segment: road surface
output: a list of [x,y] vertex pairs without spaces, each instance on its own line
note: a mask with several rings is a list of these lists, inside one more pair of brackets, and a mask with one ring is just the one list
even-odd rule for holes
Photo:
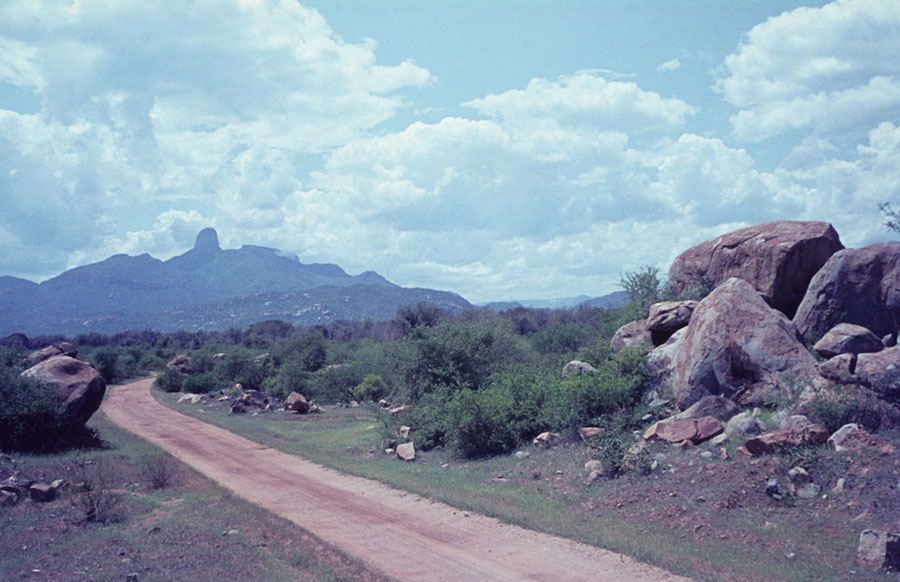
[[505,523],[394,489],[372,480],[349,476],[259,444],[173,410],[157,402],[150,393],[151,379],[111,388],[102,409],[113,422],[150,441],[238,495],[305,528],[323,540],[392,577],[404,581],[585,581],[636,582],[651,581],[688,582],[683,578],[616,553]]

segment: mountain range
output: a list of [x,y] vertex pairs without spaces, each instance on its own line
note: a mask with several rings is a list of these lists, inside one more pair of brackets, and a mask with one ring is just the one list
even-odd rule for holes
[[258,321],[279,319],[298,326],[325,324],[336,320],[387,319],[395,317],[398,307],[422,302],[435,304],[454,313],[473,308],[462,296],[449,292],[398,286],[371,270],[352,277],[335,264],[302,264],[297,257],[272,248],[250,245],[224,251],[220,246],[216,231],[208,228],[198,234],[194,247],[183,254],[163,261],[146,254],[135,256],[119,254],[100,262],[71,269],[39,284],[14,277],[0,277],[0,336],[13,333],[74,335],[91,332],[108,333],[137,329],[172,331],[224,330],[233,327],[246,327]]

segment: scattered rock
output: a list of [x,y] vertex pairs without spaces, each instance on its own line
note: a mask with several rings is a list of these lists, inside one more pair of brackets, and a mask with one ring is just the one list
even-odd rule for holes
[[766,495],[778,501],[783,500],[787,494],[780,482],[777,478],[770,478],[767,482],[765,491]]
[[252,389],[242,393],[240,400],[244,405],[249,407],[251,406],[259,408],[265,407],[269,402],[269,398],[261,392]]
[[744,228],[701,243],[681,253],[674,261],[669,271],[668,282],[677,295],[698,287],[703,276],[716,287],[734,276],[743,279],[764,296],[771,305],[789,317],[793,316],[804,295],[811,279],[835,252],[843,248],[837,233],[829,223],[821,222],[778,221]]
[[584,440],[601,435],[606,430],[599,427],[583,427],[578,429],[578,433],[581,439]]
[[559,438],[559,433],[543,432],[536,436],[533,440],[533,445],[538,446],[549,446]]
[[218,362],[227,360],[228,355],[225,353],[218,353],[213,356],[213,360]]
[[396,454],[399,459],[409,462],[414,461],[416,457],[416,453],[413,442],[408,442],[399,445],[396,450]]
[[49,484],[42,482],[38,482],[33,484],[29,487],[29,491],[32,501],[39,502],[49,502],[54,500],[57,496],[59,489],[62,484],[62,480],[56,480]]
[[795,429],[773,431],[747,440],[744,446],[754,457],[775,452],[778,448],[787,447],[794,447],[809,444],[823,444],[829,436],[824,426],[815,423]]
[[527,459],[531,456],[530,452],[526,451],[517,451],[515,454],[515,458],[521,460]]
[[186,403],[193,404],[204,403],[208,401],[208,396],[204,394],[200,394],[186,393],[179,397],[177,403]]
[[572,360],[566,364],[563,368],[561,376],[563,380],[589,372],[595,372],[598,370],[588,363],[578,360]]
[[2,489],[0,489],[0,507],[9,506],[15,505],[18,501],[19,496],[15,492]]
[[881,570],[890,571],[900,570],[900,534],[891,532],[885,532],[873,530],[865,530],[860,534],[857,558],[862,567],[870,571],[877,571]]
[[285,409],[293,413],[304,414],[308,413],[310,409],[310,405],[303,395],[296,392],[292,392],[285,401]]
[[650,332],[653,345],[659,346],[665,343],[676,331],[687,326],[694,310],[698,304],[698,301],[689,300],[685,301],[670,301],[653,304],[650,308],[648,317],[646,321],[646,328]]
[[830,358],[842,354],[851,354],[856,355],[860,353],[877,352],[884,348],[882,341],[866,327],[849,323],[840,323],[828,331],[812,348],[825,358]]
[[230,410],[231,414],[243,414],[247,412],[247,409],[244,404],[238,402],[233,405]]
[[801,334],[819,338],[839,323],[853,323],[869,329],[878,337],[896,332],[900,326],[900,284],[900,242],[887,242],[856,249],[845,249],[834,254],[815,275],[810,282],[803,300],[797,310],[794,320]]
[[733,277],[722,284],[703,300],[694,311],[683,343],[673,362],[674,369],[672,377],[675,399],[679,407],[686,408],[709,394],[719,395],[745,404],[760,404],[771,398],[785,396],[781,390],[785,375],[812,377],[816,375],[816,362],[803,344],[793,324],[783,314],[770,308],[748,282]]
[[671,420],[683,420],[701,418],[705,416],[711,416],[721,421],[724,421],[732,417],[739,409],[738,405],[730,399],[719,396],[707,395],[683,411],[670,417]]
[[594,471],[598,471],[602,473],[603,466],[601,461],[597,460],[590,460],[585,463],[584,467],[585,471],[589,473]]
[[811,482],[797,487],[796,492],[797,496],[801,498],[807,499],[811,499],[817,497],[821,493],[822,487],[819,485]]
[[642,436],[646,440],[661,440],[665,442],[676,443],[687,441],[693,444],[699,444],[723,432],[723,426],[717,419],[708,416],[697,419],[671,420],[659,421],[647,429]]
[[788,477],[794,485],[799,486],[807,484],[812,482],[812,478],[806,470],[799,466],[791,469],[788,473]]
[[784,431],[790,431],[797,430],[810,425],[813,423],[804,415],[797,415],[793,415],[785,417],[779,424],[779,430]]
[[827,443],[828,447],[837,452],[855,451],[865,449],[884,455],[892,455],[896,452],[894,446],[886,440],[865,430],[855,423],[848,423],[843,426],[828,438]]
[[404,438],[408,438],[410,434],[411,430],[411,427],[405,425],[400,427],[398,432],[401,437]]
[[755,418],[748,412],[742,412],[729,419],[725,426],[725,432],[729,437],[745,438],[761,434],[766,432],[766,427],[762,422]]

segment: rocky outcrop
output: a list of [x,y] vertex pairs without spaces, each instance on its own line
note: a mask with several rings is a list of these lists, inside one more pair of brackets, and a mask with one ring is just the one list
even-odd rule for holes
[[686,301],[670,301],[653,304],[650,308],[648,317],[646,321],[646,326],[651,335],[652,345],[659,346],[666,342],[676,331],[687,326],[694,310],[699,303],[696,301],[690,300]]
[[813,377],[817,374],[816,362],[803,345],[795,327],[783,314],[770,308],[751,285],[742,279],[732,278],[718,287],[697,306],[693,314],[682,345],[673,362],[672,384],[676,402],[680,408],[686,408],[708,394],[721,395],[743,404],[758,404],[768,398],[782,396],[786,374],[796,378]]
[[745,228],[726,234],[691,247],[676,258],[669,271],[668,282],[677,295],[697,286],[703,276],[717,286],[735,276],[748,282],[767,299],[770,305],[790,317],[794,315],[811,279],[833,254],[843,248],[837,233],[830,224],[822,222],[777,221]]
[[92,415],[99,408],[106,390],[106,384],[101,375],[89,365],[72,357],[60,355],[44,361],[23,372],[23,376],[34,378],[53,387],[57,398],[64,407],[67,420],[72,427],[83,426]]
[[869,329],[862,326],[849,323],[841,323],[830,329],[812,348],[826,359],[842,354],[854,354],[876,352],[882,350],[884,346],[880,338],[873,334]]
[[879,337],[890,334],[895,334],[900,326],[900,241],[876,244],[857,249],[845,249],[834,254],[809,283],[808,289],[793,319],[801,334],[820,337],[839,323],[853,323],[867,328]]
[[610,347],[614,352],[626,347],[638,347],[643,346],[649,348],[653,347],[652,337],[647,327],[646,320],[637,320],[624,325],[617,330],[610,342]]

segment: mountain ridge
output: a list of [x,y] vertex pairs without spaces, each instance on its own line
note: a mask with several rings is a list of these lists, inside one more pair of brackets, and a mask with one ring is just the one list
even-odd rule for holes
[[464,298],[451,292],[400,287],[372,270],[350,276],[338,265],[327,263],[303,264],[297,256],[267,247],[246,244],[239,249],[221,249],[215,229],[207,228],[198,233],[194,247],[182,254],[163,261],[146,253],[135,256],[117,254],[96,263],[73,268],[39,284],[13,277],[0,277],[0,336],[17,332],[29,334],[74,334],[91,332],[112,333],[134,329],[155,329],[159,331],[220,330],[235,326],[246,326],[265,319],[283,319],[295,325],[325,324],[338,319],[392,318],[400,306],[430,301],[455,313],[473,307]]

